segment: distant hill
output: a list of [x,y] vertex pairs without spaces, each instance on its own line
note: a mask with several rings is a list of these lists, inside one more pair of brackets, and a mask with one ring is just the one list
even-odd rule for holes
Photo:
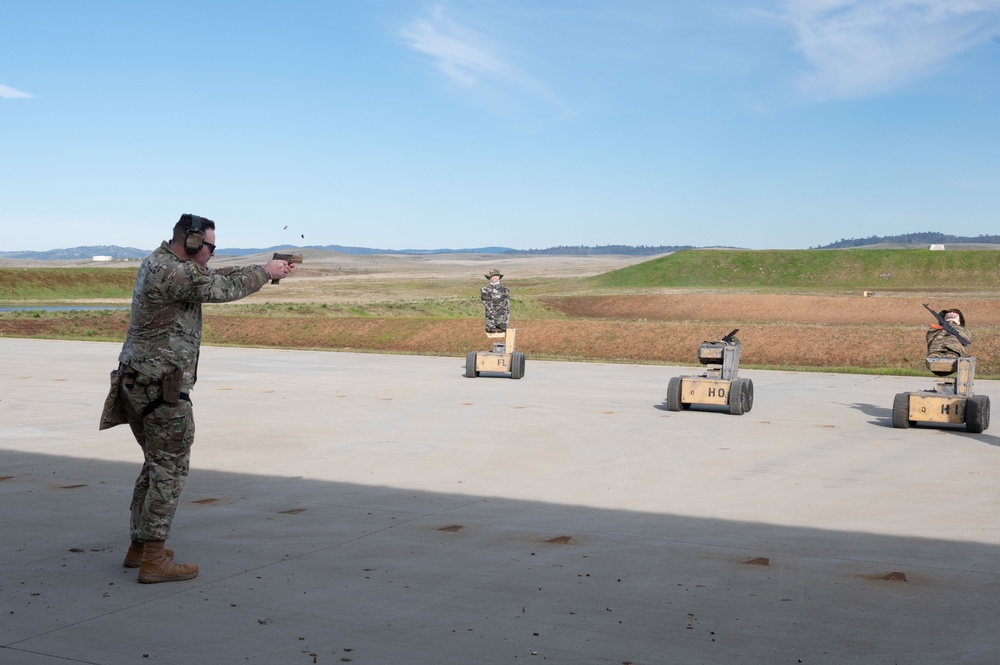
[[862,247],[874,245],[913,245],[920,248],[925,248],[932,244],[956,245],[981,244],[1000,244],[1000,235],[980,235],[975,237],[957,236],[936,232],[919,232],[892,236],[871,236],[867,238],[855,239],[845,239],[826,245],[819,246],[811,249],[838,249]]
[[[499,254],[517,251],[504,247],[488,247],[464,249],[443,249],[421,250],[414,249],[394,250],[333,245],[321,246],[314,245],[306,246],[286,245],[263,248],[219,248],[216,253],[220,255],[237,256],[296,249],[311,249],[332,251],[348,254],[426,254],[449,253],[478,253]],[[74,260],[89,259],[95,256],[111,256],[113,260],[142,259],[151,253],[152,249],[140,249],[129,247],[113,246],[89,246],[41,251],[0,251],[0,258],[40,260]]]
[[[454,249],[447,248],[429,249],[390,249],[335,245],[319,245],[297,246],[285,244],[263,248],[218,248],[217,255],[242,256],[270,252],[305,249],[322,250],[354,255],[377,254],[419,255],[461,253],[482,254],[548,255],[580,256],[613,254],[618,255],[650,256],[697,248],[690,245],[661,245],[657,246],[639,245],[563,246],[523,250],[500,246]],[[868,247],[925,248],[932,244],[943,244],[954,250],[957,245],[974,249],[980,246],[1000,245],[1000,235],[982,235],[975,237],[956,236],[937,232],[923,232],[891,236],[875,236],[859,239],[846,239],[808,249],[839,249]],[[142,259],[153,250],[112,246],[89,246],[41,251],[0,251],[0,258],[40,260],[74,260],[89,259],[95,256],[110,256],[113,260]],[[727,249],[718,245],[701,249]]]
[[[286,244],[264,248],[218,248],[217,255],[242,256],[270,252],[305,249],[322,250],[356,255],[375,254],[389,254],[416,255],[462,253],[482,254],[597,255],[607,254],[644,256],[667,253],[681,249],[694,249],[690,246],[638,246],[616,245],[594,246],[564,246],[542,249],[520,250],[500,246],[456,249],[402,249],[398,250],[335,245],[318,246],[320,245],[296,246]],[[89,259],[95,256],[110,256],[113,260],[142,259],[152,251],[128,247],[113,246],[91,246],[41,251],[0,251],[0,258],[39,260],[74,260]]]
[[592,246],[584,246],[561,246],[544,249],[518,250],[510,250],[504,253],[523,255],[600,255],[604,254],[625,255],[635,255],[639,256],[664,254],[687,249],[696,249],[691,245],[649,246],[644,245],[638,246],[616,245]]
[[146,250],[129,247],[112,246],[86,246],[62,249],[56,249],[44,251],[0,251],[0,258],[42,260],[70,260],[89,259],[95,256],[110,256],[113,260],[134,259],[141,259],[149,254],[151,250]]
[[404,249],[398,250],[335,245],[313,245],[295,246],[287,244],[265,248],[221,248],[215,253],[225,255],[237,256],[293,249],[302,249],[323,250],[355,255],[380,254],[397,254],[414,255],[460,253],[502,254],[518,251],[505,247],[488,247],[457,249]]

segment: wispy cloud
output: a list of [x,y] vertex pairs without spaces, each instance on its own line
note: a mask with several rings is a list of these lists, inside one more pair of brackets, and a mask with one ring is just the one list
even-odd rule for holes
[[0,98],[5,99],[19,99],[32,98],[33,95],[2,84],[0,84]]
[[460,24],[449,16],[441,4],[429,7],[425,16],[410,21],[400,32],[401,39],[408,47],[433,59],[438,69],[453,83],[463,89],[483,89],[512,88],[529,94],[561,109],[562,104],[545,85],[513,64],[510,56],[499,42],[483,33]]
[[884,92],[940,70],[950,58],[990,40],[1000,25],[1000,0],[785,0],[779,17],[795,29],[797,36],[797,46],[812,68],[801,80],[799,85],[806,94],[819,98],[851,98]]

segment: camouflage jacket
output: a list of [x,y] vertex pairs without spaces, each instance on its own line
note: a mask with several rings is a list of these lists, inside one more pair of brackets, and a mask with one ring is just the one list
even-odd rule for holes
[[156,381],[179,369],[183,371],[183,389],[188,390],[194,384],[202,334],[202,303],[235,301],[260,290],[269,278],[262,266],[227,267],[216,270],[178,256],[165,240],[159,248],[144,260],[136,276],[131,309],[131,322],[119,358],[120,362]]
[[927,352],[928,356],[936,356],[940,355],[961,357],[966,355],[966,348],[971,342],[971,334],[962,326],[952,324],[956,331],[960,333],[961,337],[957,337],[945,330],[939,325],[932,325],[926,334]]
[[492,314],[501,315],[509,315],[509,289],[504,284],[491,284],[481,287],[481,299],[488,316]]

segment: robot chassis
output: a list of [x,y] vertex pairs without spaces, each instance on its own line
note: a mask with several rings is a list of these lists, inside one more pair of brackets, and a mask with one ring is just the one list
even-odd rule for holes
[[525,369],[525,354],[515,351],[516,329],[508,328],[504,333],[487,333],[487,337],[493,339],[503,338],[503,342],[494,342],[491,350],[482,352],[471,351],[467,354],[465,377],[474,378],[479,376],[481,372],[489,372],[507,374],[513,379],[522,379]]
[[974,380],[976,360],[974,356],[950,357],[926,357],[926,367],[939,378],[955,374],[953,378],[940,378],[932,390],[899,393],[895,395],[892,411],[892,423],[894,428],[907,428],[920,423],[947,424],[964,424],[968,433],[981,433],[989,427],[990,401],[988,396],[974,394]]
[[752,380],[738,377],[741,348],[739,341],[735,339],[736,329],[717,342],[705,342],[699,345],[697,353],[699,362],[707,368],[702,375],[673,377],[668,383],[665,405],[668,411],[679,411],[688,409],[694,404],[701,404],[727,407],[731,415],[741,415],[752,410],[754,391]]

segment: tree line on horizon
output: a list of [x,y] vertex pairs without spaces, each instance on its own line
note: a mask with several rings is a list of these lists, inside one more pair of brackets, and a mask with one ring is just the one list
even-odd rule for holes
[[836,242],[815,247],[809,249],[833,249],[857,247],[886,243],[899,244],[929,245],[934,244],[1000,244],[1000,235],[990,235],[982,234],[974,237],[958,236],[936,232],[919,232],[890,236],[870,236],[866,238],[850,239],[842,239]]
[[[350,254],[393,254],[464,253],[488,253],[518,255],[550,255],[579,256],[615,254],[641,256],[663,254],[692,249],[740,249],[736,247],[679,245],[609,245],[596,246],[576,245],[523,250],[504,247],[489,247],[456,250],[452,249],[424,250],[407,249],[399,250],[377,249],[336,245],[296,247],[284,245],[267,248],[219,249],[218,254],[243,255],[294,248],[327,250]],[[918,232],[889,236],[871,236],[864,238],[843,239],[829,244],[811,247],[807,249],[831,249],[850,248],[881,244],[902,244],[925,246],[933,244],[1000,244],[1000,235],[957,236],[938,232]],[[111,246],[91,246],[41,251],[0,251],[0,258],[44,260],[86,259],[96,255],[110,256],[115,260],[144,258],[151,251],[129,247]]]

